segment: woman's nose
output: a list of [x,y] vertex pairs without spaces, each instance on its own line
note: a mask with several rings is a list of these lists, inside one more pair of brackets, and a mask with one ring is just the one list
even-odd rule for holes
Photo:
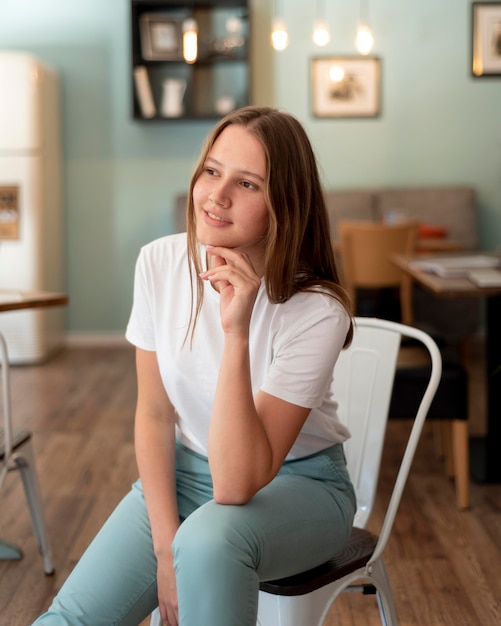
[[231,203],[227,185],[222,182],[215,186],[209,196],[209,200],[214,204],[224,208],[228,207]]

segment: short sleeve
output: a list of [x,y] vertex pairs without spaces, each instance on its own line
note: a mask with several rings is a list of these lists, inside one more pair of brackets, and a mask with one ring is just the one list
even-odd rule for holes
[[344,345],[349,325],[349,317],[345,310],[336,300],[325,295],[317,294],[322,300],[319,306],[308,314],[287,322],[288,330],[276,345],[271,366],[261,388],[265,392],[297,405],[312,408],[321,405],[331,383],[334,366]]
[[152,301],[154,293],[151,274],[148,271],[145,252],[143,248],[136,263],[134,281],[133,302],[132,309],[126,331],[126,337],[129,342],[142,349],[152,351],[156,351],[156,345],[152,307],[154,306]]

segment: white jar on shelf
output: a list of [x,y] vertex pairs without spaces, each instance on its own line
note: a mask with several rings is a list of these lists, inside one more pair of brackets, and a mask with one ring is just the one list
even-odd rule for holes
[[161,112],[162,116],[167,117],[181,117],[184,113],[184,106],[183,101],[187,86],[187,82],[185,79],[177,78],[168,78],[162,82],[163,91],[162,95]]

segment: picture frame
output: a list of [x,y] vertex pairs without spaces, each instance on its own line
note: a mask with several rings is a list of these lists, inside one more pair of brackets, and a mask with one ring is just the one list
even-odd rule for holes
[[472,51],[471,68],[472,74],[475,78],[501,76],[501,2],[474,2],[472,5]]
[[140,18],[140,31],[141,49],[142,55],[145,60],[182,60],[182,18],[172,17],[174,16],[158,13],[144,13]]
[[312,60],[311,74],[312,80],[312,111],[314,116],[322,118],[353,118],[376,117],[380,114],[380,97],[381,63],[379,57],[341,56],[331,56],[329,57],[317,57]]
[[15,185],[9,185],[5,186],[1,185],[0,188],[0,240],[16,240],[20,238],[20,197],[19,186]]

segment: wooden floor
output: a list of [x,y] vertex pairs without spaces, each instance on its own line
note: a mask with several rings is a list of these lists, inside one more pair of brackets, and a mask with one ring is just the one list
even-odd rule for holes
[[[0,562],[0,626],[27,626],[46,607],[104,520],[136,477],[132,438],[135,395],[134,357],[131,348],[69,348],[42,366],[20,366],[13,368],[12,381],[16,426],[32,428],[38,469],[57,573],[51,577],[44,576],[41,560],[36,550],[20,479],[16,474],[9,475],[0,494],[0,537],[21,545],[25,558],[16,562]],[[501,485],[472,485],[472,509],[466,512],[457,512],[453,485],[445,476],[443,463],[435,456],[432,432],[427,428],[422,437],[387,552],[386,559],[401,626],[494,626],[501,623]],[[324,626],[371,626],[380,624],[374,596],[344,594],[332,608]],[[375,530],[381,517],[409,423],[405,421],[392,421],[389,425],[381,472],[380,491],[371,526]]]

